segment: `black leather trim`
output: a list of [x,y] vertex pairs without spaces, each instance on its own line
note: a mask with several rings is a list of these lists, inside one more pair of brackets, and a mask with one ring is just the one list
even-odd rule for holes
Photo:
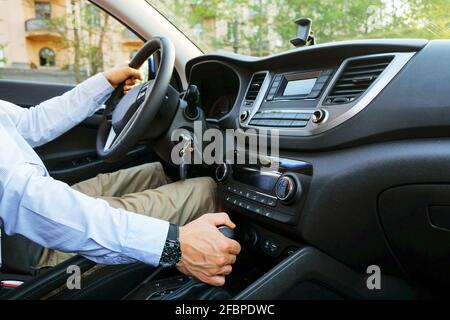
[[36,300],[42,298],[54,290],[60,287],[66,283],[67,279],[70,275],[66,273],[69,266],[75,265],[79,266],[82,273],[91,268],[95,265],[95,263],[80,256],[75,256],[39,275],[2,297],[2,299],[13,300]]
[[34,275],[36,272],[36,268],[43,250],[43,247],[20,235],[8,235],[2,230],[1,242],[2,264],[1,272],[15,274]]
[[99,266],[100,268],[94,271],[89,271],[89,275],[83,276],[81,280],[81,290],[63,290],[49,299],[66,300],[116,300],[121,299],[128,293],[141,283],[145,278],[156,269],[142,263],[132,263],[134,264],[116,265],[107,265]]

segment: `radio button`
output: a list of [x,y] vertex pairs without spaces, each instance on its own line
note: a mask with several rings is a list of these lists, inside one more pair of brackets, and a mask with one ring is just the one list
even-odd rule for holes
[[292,120],[291,126],[294,127],[305,127],[307,125],[308,121],[298,120],[294,120],[293,122]]
[[295,113],[286,113],[283,115],[283,119],[294,120],[296,119],[297,114]]
[[252,204],[248,203],[245,204],[245,209],[253,212],[254,210],[254,206]]
[[264,210],[262,213],[262,215],[266,217],[266,218],[270,218],[273,219],[274,215],[274,213],[273,212],[268,210]]
[[312,114],[310,113],[298,113],[297,115],[296,113],[296,118],[294,119],[299,120],[308,120],[310,119]]

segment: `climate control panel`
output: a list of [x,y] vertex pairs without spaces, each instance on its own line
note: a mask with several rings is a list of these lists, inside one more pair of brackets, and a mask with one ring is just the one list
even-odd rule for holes
[[241,166],[222,164],[217,166],[215,174],[219,186],[219,190],[221,198],[225,207],[251,216],[255,218],[268,219],[283,223],[296,224],[302,207],[306,197],[306,193],[312,176],[312,166],[305,162],[290,160],[286,168],[280,166],[279,171],[264,172],[263,168],[258,169]]

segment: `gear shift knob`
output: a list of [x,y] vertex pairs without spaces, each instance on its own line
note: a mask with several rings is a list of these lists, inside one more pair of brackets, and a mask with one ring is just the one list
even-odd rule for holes
[[186,118],[193,121],[198,119],[199,115],[198,104],[199,106],[200,100],[200,93],[196,85],[190,85],[187,89],[185,94],[184,99],[187,103],[187,107],[185,108],[184,113]]
[[230,239],[234,239],[234,234],[235,236],[234,230],[226,226],[222,226],[218,227],[218,229],[224,236]]

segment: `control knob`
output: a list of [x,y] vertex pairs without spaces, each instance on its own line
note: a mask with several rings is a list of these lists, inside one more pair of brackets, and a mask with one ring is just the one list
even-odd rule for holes
[[245,122],[248,118],[250,114],[249,111],[245,110],[247,111],[243,111],[240,115],[240,120],[241,122]]
[[296,180],[292,176],[286,175],[282,175],[278,180],[275,186],[275,193],[278,199],[284,202],[288,202],[292,200],[296,194],[299,188],[299,186]]
[[220,182],[224,181],[228,178],[229,174],[229,168],[227,164],[218,164],[216,168],[215,175],[217,181]]

